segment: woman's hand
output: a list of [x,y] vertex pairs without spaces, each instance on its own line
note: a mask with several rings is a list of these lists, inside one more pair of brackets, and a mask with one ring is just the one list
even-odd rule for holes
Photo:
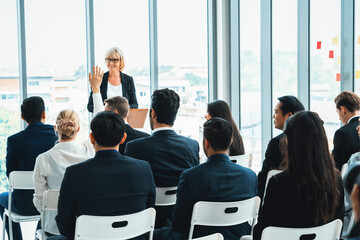
[[100,85],[101,85],[104,72],[105,71],[101,71],[101,68],[97,66],[93,66],[93,74],[92,76],[90,72],[89,75],[89,82],[92,89],[93,93],[100,93]]
[[360,186],[358,184],[354,184],[354,186],[350,196],[351,198],[352,203],[353,211],[355,215],[355,222],[358,222],[360,218]]

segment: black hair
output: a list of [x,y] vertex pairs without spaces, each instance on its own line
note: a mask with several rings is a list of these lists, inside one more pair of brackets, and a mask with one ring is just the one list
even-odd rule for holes
[[27,123],[35,122],[37,121],[41,121],[43,113],[44,113],[45,109],[45,105],[43,99],[39,96],[33,96],[23,100],[23,102],[21,105],[21,112],[22,116]]
[[290,95],[286,95],[286,96],[279,97],[278,100],[283,104],[279,105],[283,115],[284,117],[287,113],[291,113],[294,114],[297,112],[305,110],[305,109],[302,103],[295,97]]
[[155,112],[157,117],[157,122],[169,125],[173,125],[180,105],[180,98],[178,94],[174,91],[167,88],[164,89],[156,90],[155,90],[151,98],[151,109],[154,109]]
[[203,133],[204,137],[209,143],[212,148],[217,151],[222,150],[228,150],[229,147],[231,143],[232,135],[232,127],[230,123],[226,120],[222,118],[218,117],[214,117],[205,122],[203,126],[204,128]]
[[125,130],[125,123],[121,116],[115,113],[107,111],[104,111],[97,114],[93,119],[90,126],[93,135],[98,145],[105,147],[113,147],[119,144],[123,137]]

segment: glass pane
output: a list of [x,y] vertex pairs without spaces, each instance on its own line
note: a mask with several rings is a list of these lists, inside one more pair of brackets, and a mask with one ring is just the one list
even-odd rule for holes
[[33,0],[25,2],[27,54],[28,76],[28,92],[30,96],[35,95],[40,96],[44,99],[45,103],[47,119],[47,123],[54,124],[57,115],[62,109],[71,108],[78,112],[81,119],[81,126],[78,140],[85,140],[88,136],[88,113],[86,109],[88,97],[86,65],[86,44],[85,5],[83,1],[61,0],[63,1]]
[[261,84],[260,67],[260,0],[240,0],[240,45],[241,83],[241,132],[246,153],[252,153],[254,157],[252,167],[255,172],[260,171],[262,162],[261,155],[261,97],[260,88]]
[[149,55],[149,27],[148,0],[111,0],[103,1],[97,0],[94,1],[95,55],[95,63],[101,66],[104,71],[108,71],[104,60],[106,51],[113,47],[117,47],[121,49],[124,55],[125,63],[124,73],[132,76],[135,82],[136,92],[139,108],[148,108],[150,103],[150,84]]
[[6,168],[5,164],[6,154],[7,138],[20,130],[20,100],[18,67],[17,30],[16,1],[10,0],[0,1],[0,31],[3,35],[0,39],[0,113],[0,162],[1,160],[0,169],[0,191],[5,191],[8,187],[6,173]]
[[360,3],[359,1],[355,1],[355,49],[354,47],[355,51],[354,57],[355,57],[354,61],[355,69],[355,91],[359,96],[360,92]]
[[[185,136],[201,141],[202,135],[202,125],[204,121],[203,117],[206,113],[207,105],[208,89],[207,84],[208,80],[207,51],[207,0],[201,0],[195,1],[189,0],[158,0],[158,32],[159,66],[159,88],[169,88],[177,92],[181,99],[181,103],[178,115],[174,126],[177,132]],[[183,16],[186,12],[186,17]]]
[[[333,137],[335,132],[340,126],[340,124],[334,103],[334,99],[340,91],[340,58],[341,54],[340,49],[340,26],[341,20],[340,16],[341,2],[340,0],[319,0],[315,1],[311,1],[310,32],[311,39],[310,44],[310,52],[311,56],[310,67],[310,78],[311,82],[310,91],[310,102],[311,110],[317,112],[324,122],[324,126],[329,140],[329,148],[333,149]],[[326,11],[324,8],[326,5]]]
[[[273,32],[273,40],[272,44],[273,50],[273,108],[273,110],[278,102],[277,98],[284,95],[290,95],[297,96],[297,0],[272,0],[272,7],[273,11],[272,15],[273,19],[273,24],[272,28]],[[283,131],[276,129],[273,125],[273,137],[278,135]]]

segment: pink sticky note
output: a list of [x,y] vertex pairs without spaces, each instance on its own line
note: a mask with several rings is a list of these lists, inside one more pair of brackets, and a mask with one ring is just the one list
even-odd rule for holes
[[329,52],[329,58],[334,58],[334,52],[335,51],[331,50]]
[[316,49],[321,49],[321,41],[317,41],[317,45]]
[[341,75],[342,74],[338,73],[336,75],[336,81],[339,81],[340,83],[341,79]]

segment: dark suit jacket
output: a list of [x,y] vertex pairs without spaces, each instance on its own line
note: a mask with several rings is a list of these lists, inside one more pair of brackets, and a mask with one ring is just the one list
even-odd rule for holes
[[[38,155],[47,151],[53,147],[57,139],[54,129],[54,126],[44,124],[40,122],[33,122],[28,125],[26,129],[18,133],[8,137],[7,144],[6,167],[7,168],[6,172],[7,176],[13,171],[33,171],[36,159]],[[38,213],[32,202],[34,190],[15,190],[12,195],[12,197],[15,207],[25,215],[29,215],[38,214]]]
[[261,171],[258,174],[258,196],[263,200],[263,196],[268,172],[273,169],[277,169],[279,168],[283,158],[282,153],[281,155],[279,144],[281,139],[285,136],[284,133],[283,133],[270,140],[265,155],[265,159],[264,159]]
[[132,128],[129,124],[126,124],[126,129],[125,131],[127,135],[127,137],[124,143],[119,146],[119,152],[124,155],[126,144],[131,141],[137,139],[150,136],[149,134]]
[[[314,219],[315,219],[314,214],[312,214],[314,206],[311,202],[307,201],[307,196],[302,195],[298,196],[294,182],[290,176],[289,177],[287,170],[272,177],[269,182],[266,195],[264,200],[264,204],[259,214],[258,223],[254,228],[253,240],[260,240],[263,229],[269,226],[299,228],[313,227],[316,226]],[[339,219],[343,221],[344,213],[344,193],[342,181],[340,175],[337,175],[338,185],[338,189],[340,193],[338,200],[339,204],[334,215],[329,222],[336,219]],[[326,223],[321,223],[317,225],[322,225]]]
[[[151,136],[131,141],[126,144],[125,155],[139,159],[145,160],[150,163],[153,172],[155,183],[157,187],[166,187],[177,186],[182,172],[187,169],[195,166],[199,164],[199,146],[197,141],[191,139],[177,134],[172,130],[164,130],[153,133]],[[157,214],[156,219],[156,228],[164,226],[168,217],[171,215],[173,207],[156,207]]]
[[[138,102],[137,102],[135,86],[133,78],[130,76],[121,72],[120,71],[122,89],[123,97],[125,97],[129,102],[130,108],[135,109],[139,108],[138,107]],[[107,73],[104,73],[102,82],[100,87],[100,91],[102,98],[103,101],[107,99],[107,94],[108,80],[109,72],[105,72]],[[89,112],[93,112],[93,103],[92,92],[91,90],[88,102],[87,108]]]
[[60,233],[70,239],[74,239],[76,217],[83,215],[114,216],[135,213],[154,206],[155,202],[155,186],[150,166],[148,163],[124,156],[113,150],[98,151],[94,158],[67,168],[61,186],[58,207],[58,213],[56,220]]
[[359,124],[359,117],[355,117],[347,124],[343,126],[335,132],[333,143],[334,147],[332,153],[335,163],[337,169],[341,170],[343,164],[348,162],[351,155],[356,152],[360,151],[360,142],[358,134],[356,128]]
[[[182,175],[178,186],[177,197],[174,214],[173,227],[163,229],[156,231],[156,235],[157,239],[187,239],[190,227],[190,222],[194,204],[200,201],[225,202],[244,200],[256,196],[257,190],[257,181],[256,174],[251,170],[231,162],[227,155],[220,154],[209,157],[206,163],[184,171]],[[214,227],[196,226],[193,237],[195,238],[219,232],[228,240],[232,239],[237,240],[242,236],[250,233],[251,227],[247,222],[239,225],[227,227]]]

